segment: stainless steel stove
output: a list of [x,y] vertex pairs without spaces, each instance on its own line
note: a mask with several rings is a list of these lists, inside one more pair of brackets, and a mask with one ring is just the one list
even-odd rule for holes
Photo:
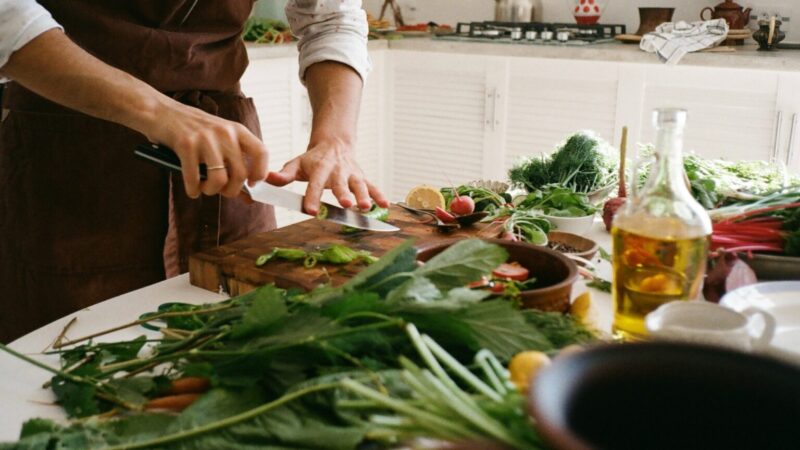
[[459,23],[453,33],[436,35],[437,39],[448,40],[484,42],[488,41],[512,44],[547,45],[586,45],[609,42],[613,41],[614,37],[626,33],[626,25],[608,25],[604,24],[586,25],[571,23],[544,23],[536,22],[522,23],[500,22],[473,22],[469,23]]

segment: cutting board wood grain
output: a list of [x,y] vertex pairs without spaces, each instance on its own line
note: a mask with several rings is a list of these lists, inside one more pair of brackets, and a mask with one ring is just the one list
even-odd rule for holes
[[414,239],[415,245],[422,245],[434,241],[459,237],[473,237],[480,234],[483,224],[442,234],[424,217],[417,216],[398,207],[391,207],[389,223],[398,227],[401,231],[390,233],[362,232],[347,234],[341,233],[342,227],[332,223],[312,219],[268,232],[257,234],[241,240],[192,255],[189,262],[190,281],[192,285],[215,292],[223,291],[233,296],[242,294],[268,283],[273,283],[282,288],[298,287],[308,290],[328,282],[339,286],[365,267],[361,262],[341,266],[326,264],[318,264],[312,269],[303,268],[302,262],[273,260],[260,267],[254,265],[258,256],[270,252],[274,247],[297,248],[312,251],[334,244],[343,244],[358,250],[366,250],[379,257],[409,239]]

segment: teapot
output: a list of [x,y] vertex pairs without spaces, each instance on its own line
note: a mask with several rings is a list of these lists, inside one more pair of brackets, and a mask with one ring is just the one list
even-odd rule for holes
[[[731,0],[725,0],[724,2],[717,5],[712,9],[711,7],[707,7],[701,10],[700,17],[703,20],[707,20],[724,18],[728,24],[731,30],[736,30],[745,28],[749,21],[752,8],[745,9],[740,5]],[[711,17],[709,18],[704,17],[706,12],[707,11],[711,12]]]

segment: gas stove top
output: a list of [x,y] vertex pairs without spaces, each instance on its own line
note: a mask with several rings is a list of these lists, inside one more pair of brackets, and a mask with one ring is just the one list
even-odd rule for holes
[[609,42],[616,36],[626,33],[626,25],[609,25],[605,24],[583,25],[572,23],[546,23],[536,22],[522,23],[500,22],[473,22],[458,24],[454,33],[436,36],[437,38],[448,40],[509,43],[543,45],[585,45]]

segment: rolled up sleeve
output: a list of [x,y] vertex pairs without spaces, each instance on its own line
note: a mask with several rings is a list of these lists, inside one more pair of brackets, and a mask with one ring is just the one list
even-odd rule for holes
[[[33,0],[1,0],[0,5],[0,68],[4,67],[13,52],[18,50],[39,35],[53,28],[61,28],[46,9]],[[0,77],[0,82],[4,81]]]
[[308,67],[321,61],[334,61],[350,66],[366,81],[367,76],[371,69],[371,63],[367,48],[368,25],[365,12],[361,7],[361,0],[289,0],[286,5],[286,12],[292,31],[300,40],[298,46],[300,54],[299,59],[299,73],[302,81]]

